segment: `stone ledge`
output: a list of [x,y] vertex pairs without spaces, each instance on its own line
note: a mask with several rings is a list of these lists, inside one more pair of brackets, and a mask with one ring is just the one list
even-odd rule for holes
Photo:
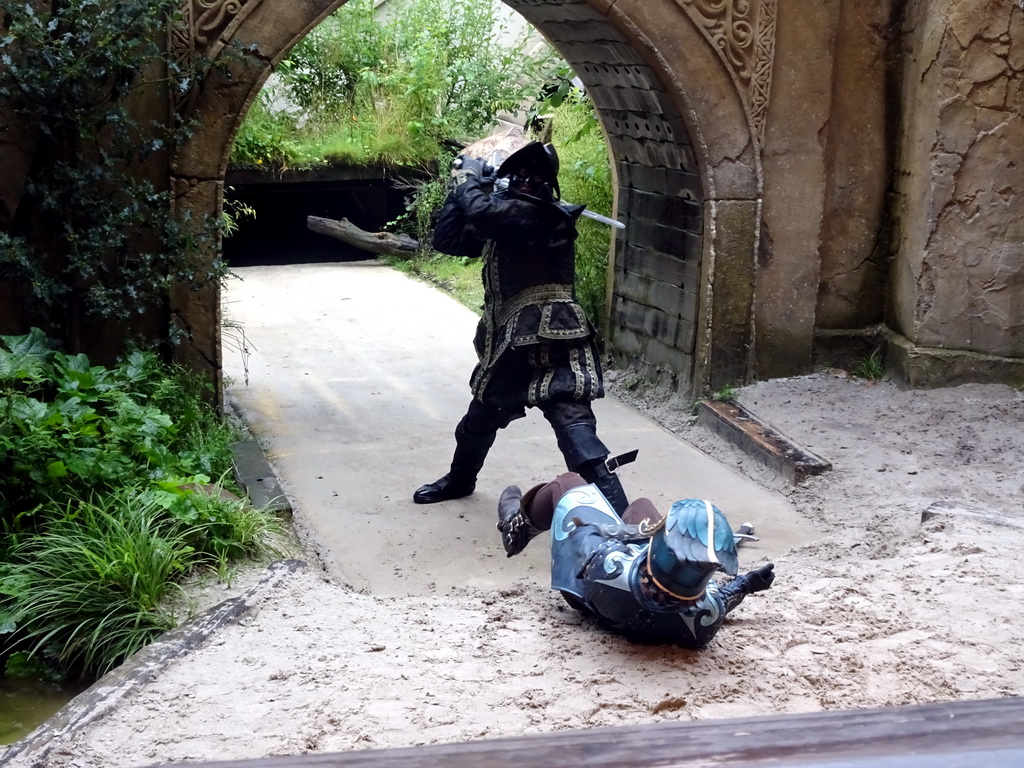
[[234,456],[233,461],[236,480],[245,491],[252,505],[256,508],[287,515],[292,513],[291,504],[281,488],[274,472],[257,440],[249,439],[232,444]]
[[966,383],[998,383],[1017,387],[1024,386],[1024,358],[998,356],[970,351],[920,346],[894,331],[883,329],[886,345],[886,356],[887,366],[902,384],[913,389],[922,389],[953,386]]
[[820,474],[832,468],[830,463],[798,445],[737,403],[708,400],[702,400],[699,405],[698,423],[710,429],[757,460],[765,466],[775,470],[795,484],[800,483],[808,477]]

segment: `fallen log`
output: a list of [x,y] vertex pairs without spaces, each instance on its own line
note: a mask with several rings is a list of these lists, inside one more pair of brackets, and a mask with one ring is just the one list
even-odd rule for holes
[[417,240],[406,235],[383,232],[371,233],[358,228],[346,219],[336,220],[313,216],[307,216],[307,228],[315,232],[335,238],[355,247],[372,253],[401,256],[417,252],[420,247]]

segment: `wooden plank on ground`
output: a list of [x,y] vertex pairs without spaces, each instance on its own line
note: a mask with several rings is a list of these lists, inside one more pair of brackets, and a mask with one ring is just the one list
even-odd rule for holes
[[931,503],[922,513],[922,523],[937,517],[965,518],[992,525],[1020,529],[1024,529],[1024,520],[1019,513],[1015,515],[1001,511],[953,500],[941,500]]
[[776,469],[792,482],[798,483],[810,476],[816,475],[831,469],[831,463],[805,449],[760,419],[737,402],[705,400],[699,404],[698,422],[720,435],[768,467]]

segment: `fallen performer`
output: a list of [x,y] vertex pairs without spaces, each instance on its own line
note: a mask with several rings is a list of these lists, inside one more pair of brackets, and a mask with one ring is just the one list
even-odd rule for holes
[[[696,650],[705,647],[720,629],[726,617],[749,594],[771,588],[775,575],[771,562],[738,577],[737,542],[748,536],[732,530],[724,514],[707,500],[686,499],[675,502],[664,517],[646,497],[635,500],[620,518],[596,486],[571,471],[524,493],[515,485],[506,488],[499,499],[497,524],[507,556],[519,554],[536,535],[551,529],[551,584],[572,607],[593,616],[600,625],[638,642],[675,644]],[[720,570],[735,578],[723,584],[711,582],[713,574]]]

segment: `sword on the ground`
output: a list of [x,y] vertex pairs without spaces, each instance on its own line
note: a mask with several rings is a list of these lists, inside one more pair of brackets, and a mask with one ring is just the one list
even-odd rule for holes
[[759,537],[754,536],[754,526],[749,522],[741,525],[734,533],[737,546],[749,541],[753,542],[760,541]]

